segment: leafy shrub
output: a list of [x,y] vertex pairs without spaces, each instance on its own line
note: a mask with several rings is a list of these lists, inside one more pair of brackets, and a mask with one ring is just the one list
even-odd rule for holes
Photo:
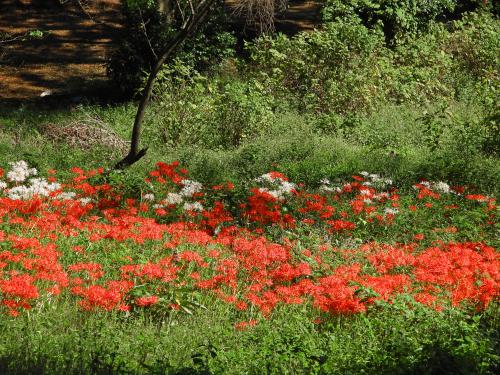
[[328,129],[346,125],[345,118],[348,114],[371,111],[386,102],[427,104],[440,100],[453,100],[465,97],[476,97],[490,107],[498,102],[498,78],[500,47],[498,39],[499,27],[498,20],[488,13],[468,15],[461,20],[449,25],[429,21],[426,25],[427,32],[406,39],[406,43],[390,48],[385,47],[383,34],[377,28],[371,29],[364,25],[359,18],[336,19],[325,24],[323,28],[312,33],[303,33],[291,38],[281,35],[274,37],[262,37],[247,47],[253,64],[250,74],[258,79],[267,87],[271,87],[274,95],[291,100],[302,111],[331,114],[323,119],[323,128]]
[[370,31],[357,20],[339,20],[338,22],[326,24],[324,28],[312,33],[302,33],[291,39],[283,35],[272,37],[262,37],[248,47],[256,74],[274,93],[286,97],[291,94],[301,108],[320,112],[330,112],[346,113],[371,106],[381,94],[374,82],[378,79],[379,72],[374,68],[378,59],[384,59],[383,36],[379,33]]
[[459,16],[462,12],[475,10],[478,6],[482,6],[486,3],[481,0],[408,0],[327,0],[323,13],[323,17],[326,22],[336,21],[340,19],[351,18],[360,18],[364,25],[370,28],[382,28],[388,44],[395,45],[412,38],[421,32],[425,32],[434,20],[444,20]]
[[453,24],[453,30],[446,39],[442,49],[453,57],[457,91],[461,94],[470,86],[470,82],[474,82],[472,90],[480,94],[487,106],[497,106],[500,98],[498,93],[500,78],[500,40],[498,36],[500,32],[500,24],[498,19],[487,13],[477,14],[472,13]]
[[435,24],[429,32],[417,38],[410,40],[403,46],[399,46],[390,52],[391,56],[391,65],[381,66],[385,78],[383,84],[386,91],[387,98],[396,103],[410,102],[427,103],[434,101],[438,98],[452,98],[455,93],[452,77],[453,57],[443,51],[443,44],[449,33],[440,25]]
[[[156,132],[165,144],[172,146],[183,144],[199,145],[208,148],[230,148],[239,146],[245,139],[253,138],[263,133],[272,121],[273,111],[276,105],[273,96],[269,94],[261,83],[255,80],[241,81],[237,79],[227,80],[214,80],[208,81],[203,77],[199,75],[188,80],[165,80],[157,90],[156,119]],[[164,113],[170,114],[165,118]]]

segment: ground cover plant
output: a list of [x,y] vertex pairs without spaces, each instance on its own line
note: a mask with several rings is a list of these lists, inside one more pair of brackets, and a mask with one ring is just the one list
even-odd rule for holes
[[[237,368],[257,373],[262,365],[270,372],[357,372],[375,365],[381,371],[418,372],[430,363],[429,371],[490,372],[496,365],[494,333],[500,280],[497,232],[498,228],[496,199],[462,186],[451,186],[441,181],[417,181],[410,191],[400,191],[390,177],[362,172],[345,181],[320,180],[315,186],[296,185],[280,172],[270,172],[236,187],[231,181],[208,187],[188,177],[188,172],[177,163],[160,163],[132,189],[125,189],[120,174],[107,174],[101,169],[85,171],[74,166],[69,179],[59,180],[57,170],[41,176],[24,161],[14,162],[1,171],[0,280],[3,337],[14,338],[8,328],[34,325],[46,334],[54,327],[70,336],[50,332],[49,345],[44,349],[43,338],[30,334],[20,341],[30,346],[30,354],[22,361],[25,350],[16,340],[1,340],[0,363],[5,371],[78,371],[77,363],[90,371],[144,372],[149,371],[201,371],[218,373]],[[213,328],[213,317],[200,326],[208,328],[207,335],[198,331],[203,341],[190,339],[175,358],[175,344],[156,352],[151,330],[161,333],[161,327],[175,331],[173,336],[185,334],[198,319],[224,311]],[[368,328],[373,342],[366,362],[352,361],[353,351],[363,345],[363,336]],[[265,348],[224,348],[221,334],[229,340],[242,340]],[[394,352],[383,354],[385,345],[408,345],[409,354],[400,360]],[[133,332],[134,337],[116,343],[111,328]],[[82,344],[98,338],[103,348],[89,354]],[[143,340],[150,352],[132,356],[133,347]],[[342,356],[336,340],[348,340],[355,340]],[[408,332],[409,338],[400,336],[410,321],[418,322],[419,329]],[[56,353],[61,349],[74,351],[71,358]],[[283,335],[270,326],[283,323]],[[387,332],[389,322],[395,322],[397,331]],[[89,333],[75,333],[73,324]],[[262,328],[274,333],[262,336]],[[55,323],[57,313],[65,318]],[[454,319],[458,327],[449,329]]]

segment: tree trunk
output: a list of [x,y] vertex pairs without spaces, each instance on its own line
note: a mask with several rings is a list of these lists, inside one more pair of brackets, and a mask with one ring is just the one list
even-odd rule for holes
[[181,29],[168,46],[164,49],[149,75],[139,103],[134,122],[131,139],[130,150],[127,156],[126,156],[115,165],[114,169],[123,169],[133,164],[142,158],[147,153],[147,147],[139,150],[141,129],[145,114],[146,109],[150,101],[155,80],[164,63],[169,59],[176,50],[197,28],[206,18],[209,13],[212,6],[217,0],[203,0],[196,8]]

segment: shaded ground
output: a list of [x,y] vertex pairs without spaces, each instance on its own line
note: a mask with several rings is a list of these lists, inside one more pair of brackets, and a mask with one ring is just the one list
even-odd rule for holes
[[289,7],[282,17],[279,17],[276,22],[276,30],[289,34],[293,34],[299,32],[299,31],[312,30],[320,24],[321,20],[321,9],[325,1],[311,0],[289,0]]
[[21,35],[31,30],[41,30],[46,35],[40,39],[21,40],[5,45],[0,52],[0,99],[7,102],[17,100],[39,98],[42,93],[56,95],[66,94],[72,92],[81,92],[83,87],[99,87],[106,82],[105,62],[119,28],[119,0],[103,0],[89,1],[83,8],[69,2],[66,6],[40,5],[25,5],[15,0],[3,0],[0,18],[0,33],[15,36]]
[[[45,98],[57,98],[62,96],[95,93],[103,94],[106,82],[105,62],[120,29],[119,0],[94,0],[68,1],[63,5],[59,5],[59,0],[1,0],[0,23],[0,35],[16,38],[32,30],[40,30],[44,32],[42,39],[20,40],[0,45],[0,100],[4,103],[17,103],[21,101]],[[276,22],[277,31],[285,32],[291,34],[301,30],[311,30],[318,24],[321,2],[312,0],[290,0],[289,8]]]

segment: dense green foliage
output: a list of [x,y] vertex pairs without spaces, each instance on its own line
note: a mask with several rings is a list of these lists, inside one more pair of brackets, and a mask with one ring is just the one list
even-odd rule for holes
[[482,0],[408,0],[327,0],[324,12],[324,20],[329,21],[335,21],[348,18],[359,18],[365,26],[372,28],[380,28],[384,33],[387,43],[393,45],[406,41],[427,30],[432,21],[448,19],[458,17],[465,11],[471,11],[483,7],[491,9],[491,5]]
[[447,27],[437,23],[429,24],[429,31],[395,48],[387,48],[382,32],[365,27],[360,20],[338,20],[313,33],[302,33],[291,39],[285,36],[263,37],[247,45],[250,62],[228,60],[209,75],[196,74],[187,79],[164,79],[157,89],[157,101],[148,126],[147,143],[165,143],[187,165],[208,180],[221,180],[225,178],[241,178],[249,173],[259,174],[277,164],[296,180],[315,182],[323,175],[349,174],[358,169],[369,169],[397,176],[403,181],[425,176],[476,184],[491,189],[498,178],[498,113],[499,24],[496,18],[487,13],[469,15]]
[[343,20],[327,23],[323,29],[314,33],[304,33],[290,39],[283,36],[262,38],[251,46],[250,50],[256,73],[274,93],[297,98],[299,108],[312,109],[320,112],[349,113],[376,108],[380,103],[429,103],[440,99],[459,100],[468,94],[473,97],[471,90],[478,91],[483,95],[479,98],[493,103],[498,101],[498,74],[500,43],[497,37],[500,31],[498,21],[489,14],[473,14],[447,27],[438,23],[431,24],[430,31],[393,49],[385,46],[383,33],[365,27],[359,19]]
[[[386,47],[381,32],[364,27],[359,21],[339,21],[326,24],[324,29],[290,38],[283,36],[263,37],[247,45],[251,61],[228,58],[205,74],[193,71],[192,66],[181,61],[166,66],[155,89],[156,99],[147,115],[143,143],[151,147],[148,161],[132,169],[140,169],[159,159],[179,159],[200,180],[213,183],[228,180],[239,180],[278,168],[295,180],[314,184],[324,177],[348,176],[362,169],[393,176],[399,184],[410,184],[422,177],[446,180],[473,185],[484,191],[497,191],[500,168],[497,158],[499,150],[498,103],[500,41],[498,20],[488,13],[470,14],[446,28],[440,24],[432,24],[428,32],[393,49]],[[69,148],[63,144],[48,145],[39,126],[47,122],[84,121],[88,117],[101,119],[126,140],[134,113],[133,103],[112,108],[82,107],[71,115],[54,113],[4,110],[2,136],[0,143],[5,163],[15,156],[42,168],[102,165],[102,152],[116,161],[120,156],[115,149],[111,156],[105,145],[90,156],[85,152],[76,150],[60,152]]]
[[235,331],[231,324],[232,312],[215,308],[190,316],[174,316],[167,328],[145,318],[125,318],[77,312],[71,308],[52,310],[49,303],[42,311],[13,320],[3,318],[0,322],[2,337],[0,344],[0,371],[4,374],[35,373],[91,373],[218,374],[228,373],[241,374],[301,374],[305,373],[320,374],[483,374],[494,373],[498,358],[495,354],[495,342],[498,338],[498,311],[490,311],[472,318],[458,311],[439,313],[417,307],[410,311],[398,305],[382,307],[366,315],[334,318],[329,323],[317,326],[300,310],[287,309],[277,312],[273,318],[248,331]]

